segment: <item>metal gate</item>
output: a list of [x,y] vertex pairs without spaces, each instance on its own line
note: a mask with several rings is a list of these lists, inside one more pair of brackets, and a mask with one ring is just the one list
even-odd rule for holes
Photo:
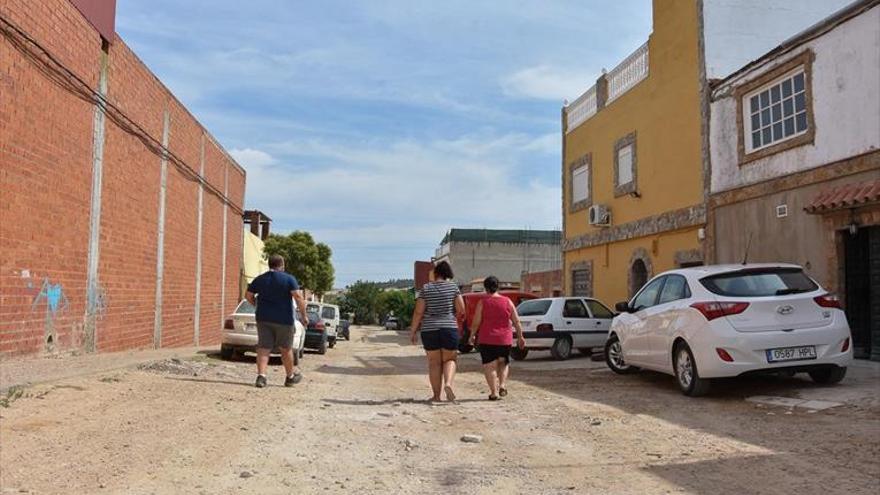
[[853,341],[853,349],[855,357],[880,361],[880,227],[860,228],[855,234],[845,233],[845,272],[846,314],[851,329]]

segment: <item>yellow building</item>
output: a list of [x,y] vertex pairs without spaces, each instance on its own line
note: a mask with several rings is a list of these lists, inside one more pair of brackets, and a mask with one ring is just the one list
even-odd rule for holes
[[627,299],[650,277],[667,269],[703,263],[706,185],[704,167],[704,100],[705,77],[702,61],[700,2],[653,0],[653,31],[647,42],[607,74],[603,74],[592,88],[562,110],[563,152],[564,281],[566,294],[594,296],[610,304]]

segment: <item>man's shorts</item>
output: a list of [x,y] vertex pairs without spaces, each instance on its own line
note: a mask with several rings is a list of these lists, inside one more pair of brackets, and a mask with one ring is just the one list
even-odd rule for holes
[[257,327],[258,339],[257,348],[271,350],[280,348],[285,349],[292,348],[294,335],[294,325],[289,325],[263,321],[257,321]]
[[427,351],[444,350],[458,350],[459,342],[458,328],[440,328],[442,329],[421,332],[421,337],[424,349]]

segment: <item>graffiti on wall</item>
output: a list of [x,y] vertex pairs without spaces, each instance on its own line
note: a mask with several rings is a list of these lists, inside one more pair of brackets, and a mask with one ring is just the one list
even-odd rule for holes
[[22,270],[21,277],[26,280],[26,284],[27,288],[35,293],[31,302],[31,311],[34,312],[45,305],[45,316],[44,339],[45,350],[48,352],[54,351],[57,341],[57,333],[55,327],[55,321],[58,314],[67,311],[70,305],[61,283],[53,283],[48,276],[43,278],[38,288],[28,270]]

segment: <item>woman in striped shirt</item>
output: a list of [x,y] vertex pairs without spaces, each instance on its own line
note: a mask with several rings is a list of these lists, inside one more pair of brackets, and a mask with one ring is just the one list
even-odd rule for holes
[[458,287],[453,281],[453,272],[448,262],[440,261],[433,269],[434,281],[428,283],[420,290],[412,320],[411,339],[413,344],[417,344],[417,333],[421,330],[423,346],[427,355],[430,382],[433,393],[431,401],[441,401],[441,390],[445,392],[447,400],[455,402],[454,384],[459,338],[457,321],[464,318],[465,306]]

